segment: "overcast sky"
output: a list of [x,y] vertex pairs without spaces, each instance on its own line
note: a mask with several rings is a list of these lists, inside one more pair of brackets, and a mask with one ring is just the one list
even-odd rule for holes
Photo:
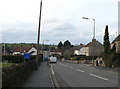
[[[110,40],[113,40],[115,37],[117,31],[118,33],[118,1],[120,0],[43,0],[42,16],[41,27],[41,34],[40,44],[41,42],[42,44],[44,39],[44,43],[52,44],[58,44],[60,40],[61,41],[69,40],[73,45],[82,43],[86,44],[92,40],[93,36],[93,20],[87,20],[81,18],[83,17],[94,18],[96,21],[96,39],[102,43],[103,43],[103,38],[105,27],[107,24],[109,27]],[[37,37],[39,14],[40,0],[1,0],[0,3],[0,30],[2,35],[2,39],[6,38],[5,39],[5,42],[14,43],[22,42],[29,43],[36,43],[37,39]],[[4,42],[3,39],[2,42]]]

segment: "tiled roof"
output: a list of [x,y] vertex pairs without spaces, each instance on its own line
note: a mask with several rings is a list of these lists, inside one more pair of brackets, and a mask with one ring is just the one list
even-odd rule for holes
[[96,43],[98,43],[102,45],[100,42],[95,39],[93,39],[91,43],[90,41],[85,47],[90,47],[94,45],[94,41]]
[[13,50],[11,51],[16,52],[28,52],[32,47],[27,46],[29,47],[25,46],[27,47],[23,46],[20,46],[22,47],[17,47],[13,48]]

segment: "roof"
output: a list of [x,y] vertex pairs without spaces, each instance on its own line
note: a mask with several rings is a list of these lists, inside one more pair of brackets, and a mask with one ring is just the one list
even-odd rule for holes
[[29,46],[24,47],[26,46],[24,46],[20,46],[22,47],[17,47],[13,48],[13,50],[11,51],[16,52],[27,52],[33,47]]
[[72,47],[71,50],[78,50],[83,47],[79,46],[74,46],[76,47]]
[[115,40],[114,39],[112,43],[116,42],[116,41],[120,41],[120,33],[115,39]]
[[94,46],[94,42],[99,44],[102,45],[100,42],[95,39],[92,39],[92,42],[90,42],[84,47],[89,47]]
[[63,50],[61,50],[55,49],[57,50],[53,49],[55,50],[50,50],[50,52],[63,52]]

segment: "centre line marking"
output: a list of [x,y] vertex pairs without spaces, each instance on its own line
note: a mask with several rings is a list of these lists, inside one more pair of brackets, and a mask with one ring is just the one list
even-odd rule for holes
[[53,70],[53,66],[51,64],[51,69],[53,76],[55,74]]
[[85,72],[79,69],[76,69],[78,71],[83,72]]
[[93,74],[89,74],[89,75],[102,79],[107,81],[108,79],[98,76]]

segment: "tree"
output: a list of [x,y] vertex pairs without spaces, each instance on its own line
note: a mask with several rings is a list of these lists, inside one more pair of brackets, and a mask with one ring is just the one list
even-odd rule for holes
[[64,43],[64,47],[71,47],[71,44],[67,39]]
[[112,60],[110,58],[110,43],[109,38],[108,25],[106,25],[104,39],[104,46],[103,44],[104,48],[104,59],[103,57],[106,67],[110,67],[111,65]]
[[62,42],[60,41],[58,44],[58,48],[62,48],[63,46]]
[[104,38],[104,53],[109,54],[110,52],[110,45],[109,38],[108,25],[106,25]]

